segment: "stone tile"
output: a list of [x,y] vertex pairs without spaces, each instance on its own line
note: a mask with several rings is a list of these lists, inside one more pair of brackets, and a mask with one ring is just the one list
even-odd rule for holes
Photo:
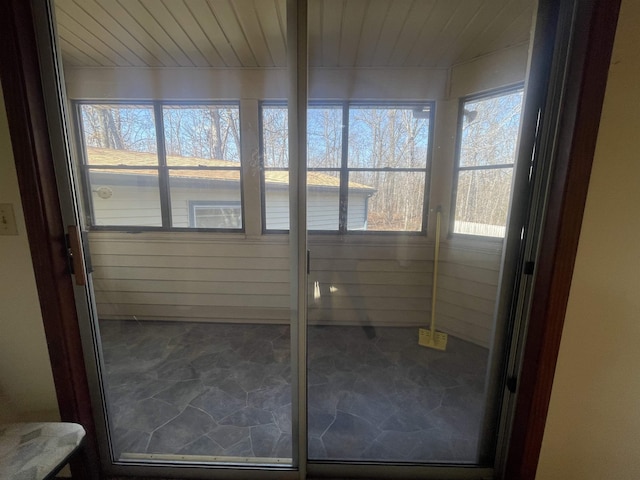
[[195,379],[199,378],[199,376],[195,369],[190,365],[184,363],[182,359],[164,362],[157,367],[157,372],[158,378],[168,381],[181,381]]
[[272,411],[283,405],[291,404],[291,389],[290,385],[277,385],[277,386],[260,389],[248,393],[248,398],[247,400],[248,406]]
[[[190,361],[190,365],[197,371],[207,371],[215,367],[217,361],[220,354],[219,352],[213,353],[208,352],[198,355]],[[188,351],[189,346],[183,347]]]
[[246,400],[238,398],[227,393],[216,387],[212,387],[191,401],[192,406],[200,408],[209,414],[214,420],[219,421],[231,414],[245,407],[246,405]]
[[[144,452],[148,443],[154,449],[167,449],[174,453],[242,457],[259,455],[289,458],[291,454],[290,336],[288,326],[152,322],[100,321],[111,416],[114,423],[113,435],[115,451]],[[309,450],[311,458],[380,459],[411,461],[473,461],[479,429],[488,350],[450,336],[446,353],[418,346],[416,328],[323,327],[309,327]],[[210,417],[213,426],[210,432],[201,434],[204,421],[189,427],[185,412],[193,410]]]
[[419,431],[430,428],[434,426],[429,420],[428,417],[421,412],[417,413],[410,411],[400,410],[395,412],[381,423],[379,424],[379,428],[385,431],[401,432],[406,433]]
[[405,460],[409,459],[411,452],[423,437],[433,435],[433,431],[429,430],[417,430],[409,432],[387,431],[383,432],[376,440],[375,443],[384,447],[384,452],[394,452],[397,458]]
[[224,449],[228,449],[242,440],[249,437],[250,433],[250,427],[240,427],[232,425],[219,425],[209,432],[207,435]]
[[275,458],[292,458],[292,438],[291,434],[287,433],[281,433],[279,438],[274,449],[273,456]]
[[122,409],[114,419],[116,427],[129,429],[147,432],[151,432],[157,428],[180,414],[180,410],[176,407],[163,401],[154,398],[150,398],[129,404],[126,409]]
[[467,438],[453,437],[450,441],[450,446],[453,456],[453,460],[460,462],[475,463],[477,462],[477,439],[473,438]]
[[150,437],[150,433],[130,429],[120,428],[114,428],[112,431],[113,443],[116,448],[115,457],[117,459],[124,453],[135,453],[146,452]]
[[416,387],[412,389],[405,389],[400,392],[395,392],[387,396],[396,409],[396,413],[406,413],[410,415],[417,415],[428,416],[431,411],[441,406],[444,393],[444,391],[431,389],[424,387]]
[[257,456],[253,452],[250,438],[247,436],[224,451],[223,455],[231,457],[253,457]]
[[246,407],[227,416],[218,422],[222,425],[232,425],[244,427],[248,427],[267,424],[274,423],[274,418],[272,413],[266,410],[263,410],[251,407]]
[[366,393],[353,392],[345,391],[337,404],[337,410],[359,416],[374,424],[380,424],[386,421],[392,413],[394,409],[393,405],[383,394],[370,392]]
[[482,418],[463,408],[441,406],[431,412],[430,418],[437,427],[441,429],[445,429],[452,435],[464,436],[471,438],[475,438],[479,433]]
[[291,404],[287,404],[276,407],[272,411],[274,418],[276,424],[282,433],[290,433],[292,430],[292,425],[291,412],[292,408]]
[[416,461],[449,462],[453,461],[455,456],[452,451],[449,443],[450,433],[445,430],[431,430],[429,435],[425,435],[419,438],[415,443],[414,447],[409,454],[409,458]]
[[234,381],[242,387],[246,391],[250,391],[258,389],[262,386],[265,377],[267,373],[265,365],[262,364],[244,361],[240,361],[230,369],[229,379]]
[[233,397],[243,401],[247,399],[247,391],[240,384],[233,380],[229,378],[226,379],[217,384],[216,387]]
[[376,440],[375,440],[363,451],[359,458],[378,461],[396,461],[400,458],[403,459],[404,455],[402,452],[398,452],[394,446],[387,443],[382,443]]
[[207,390],[207,387],[202,384],[200,380],[188,380],[178,382],[154,395],[154,398],[162,400],[175,406],[182,410],[195,398]]
[[321,437],[325,432],[330,425],[334,422],[336,417],[336,413],[330,413],[320,410],[310,409],[308,412],[308,432],[311,437]]
[[215,456],[223,454],[224,450],[219,444],[206,435],[202,435],[197,439],[181,448],[176,452],[177,454],[192,455],[196,455]]
[[183,449],[183,447],[195,441],[216,427],[216,424],[210,416],[201,410],[191,407],[187,407],[182,413],[157,429],[152,433],[148,448],[148,453],[166,453],[173,454]]
[[454,407],[466,410],[468,414],[471,414],[477,417],[480,417],[482,413],[483,404],[480,400],[484,397],[471,387],[461,386],[445,390],[442,400],[442,406],[447,407]]
[[335,420],[322,437],[323,442],[329,458],[348,460],[362,458],[362,454],[378,436],[381,432],[375,425],[360,417],[350,414],[338,411]]
[[252,449],[255,455],[259,457],[273,457],[276,445],[281,435],[279,428],[274,424],[269,424],[265,425],[259,425],[250,428],[250,434]]
[[309,458],[316,460],[325,459],[329,457],[323,443],[321,439],[316,437],[310,437],[308,444],[308,452]]

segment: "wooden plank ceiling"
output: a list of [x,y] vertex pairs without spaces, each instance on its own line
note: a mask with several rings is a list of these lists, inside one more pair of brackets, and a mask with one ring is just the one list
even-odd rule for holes
[[[55,0],[56,18],[63,61],[71,67],[286,67],[286,0]],[[534,6],[534,0],[309,0],[310,65],[326,67],[412,67],[443,68],[528,41]]]

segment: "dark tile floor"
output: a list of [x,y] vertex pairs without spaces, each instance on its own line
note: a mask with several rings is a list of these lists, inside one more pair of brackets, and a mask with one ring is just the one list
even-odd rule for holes
[[[288,326],[116,321],[102,321],[100,325],[112,424],[112,439],[116,457],[138,454],[193,455],[260,459],[291,458],[291,406],[289,330]],[[446,352],[417,346],[417,328],[325,327],[309,328],[308,414],[309,456],[313,459],[405,461],[410,462],[474,462],[478,434],[482,416],[483,387],[488,350],[450,336]]]

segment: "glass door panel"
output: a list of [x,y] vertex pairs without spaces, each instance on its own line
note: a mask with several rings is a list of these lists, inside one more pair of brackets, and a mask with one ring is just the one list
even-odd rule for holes
[[[284,1],[217,0],[153,1],[148,0],[81,2],[77,0],[55,0],[58,39],[66,78],[66,92],[75,112],[76,149],[73,168],[81,191],[83,219],[91,254],[97,373],[102,382],[93,404],[103,406],[101,431],[109,443],[103,449],[117,463],[199,463],[292,465],[292,422],[289,240],[286,231],[272,237],[261,236],[261,163],[259,152],[259,99],[287,99],[286,6]],[[287,201],[288,178],[266,182],[281,187],[273,198]]]
[[[495,315],[502,273],[501,258],[510,206],[530,29],[535,2],[430,2],[395,0],[308,0],[309,65],[308,76],[306,189],[297,200],[307,204],[308,267],[306,324],[291,316],[305,298],[294,295],[302,241],[290,213],[290,169],[301,159],[289,158],[286,2],[279,0],[90,1],[55,0],[58,39],[66,80],[66,94],[73,105],[75,146],[73,171],[81,200],[80,209],[91,253],[92,340],[96,342],[94,405],[101,405],[103,454],[119,464],[208,464],[298,467],[308,461],[492,465],[496,405],[487,400],[499,397],[502,345],[494,345],[494,333],[505,330],[505,319]],[[307,357],[307,404],[297,405],[296,376],[298,353]],[[308,459],[299,457],[295,438],[298,431],[307,431]]]
[[[316,227],[311,209],[307,223],[310,258],[308,285],[308,448],[310,461],[483,465],[491,464],[486,454],[495,444],[493,406],[485,403],[496,395],[485,387],[499,373],[502,359],[495,360],[492,334],[502,328],[506,319],[495,317],[502,252],[519,127],[533,3],[523,2],[517,10],[505,2],[408,2],[401,0],[310,0],[309,5],[309,83],[308,174],[334,172],[335,181],[323,186],[340,208],[325,207],[322,213],[338,228]],[[470,221],[462,210],[488,212],[475,223],[487,223],[483,228],[459,230]],[[323,102],[333,115],[311,115]],[[308,181],[307,198],[312,199],[318,186]]]

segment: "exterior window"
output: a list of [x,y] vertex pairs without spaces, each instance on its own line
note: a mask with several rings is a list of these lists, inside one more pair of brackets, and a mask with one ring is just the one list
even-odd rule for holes
[[198,202],[192,201],[190,204],[190,227],[196,228],[233,229],[238,229],[242,227],[241,212],[241,206],[239,202],[235,203],[229,202]]
[[518,137],[523,97],[523,88],[518,88],[485,96],[466,99],[461,102],[459,125],[459,137],[456,183],[454,190],[455,210],[453,217],[452,233],[504,238],[511,193],[512,176]]
[[[308,229],[314,231],[424,232],[425,223],[425,192],[427,187],[432,113],[432,104],[392,105],[341,104],[312,104],[308,108],[307,169],[307,215]],[[284,105],[263,104],[261,116],[261,142],[263,166],[264,225],[266,231],[285,231],[289,229],[288,198],[288,168],[287,111]]]
[[[87,196],[91,207],[90,222],[93,227],[174,228],[202,228],[237,231],[242,229],[240,141],[238,105],[224,104],[189,105],[166,103],[142,104],[94,104],[80,103],[78,107],[84,152],[83,169]],[[218,205],[239,205],[232,222],[193,222],[192,205],[209,202]]]

